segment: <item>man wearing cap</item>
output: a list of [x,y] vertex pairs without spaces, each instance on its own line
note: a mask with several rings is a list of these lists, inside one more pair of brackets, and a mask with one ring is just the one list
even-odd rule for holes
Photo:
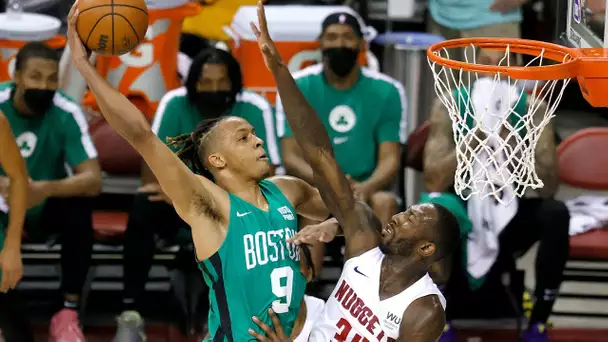
[[[322,62],[304,69],[294,74],[298,86],[321,118],[330,136],[340,166],[352,181],[352,185],[358,195],[368,203],[384,224],[390,221],[391,216],[398,212],[398,203],[396,194],[386,190],[393,185],[400,163],[400,149],[405,137],[405,115],[406,107],[404,89],[402,85],[392,78],[378,72],[359,66],[358,59],[365,46],[360,20],[348,12],[331,13],[323,22],[319,42],[322,55]],[[277,125],[282,155],[287,173],[313,183],[313,175],[311,167],[306,163],[286,121],[280,99],[277,98]]]

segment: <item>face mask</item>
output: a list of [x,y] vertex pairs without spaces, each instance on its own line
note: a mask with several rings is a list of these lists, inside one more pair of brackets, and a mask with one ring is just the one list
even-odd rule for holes
[[27,107],[32,111],[37,114],[42,115],[46,113],[50,109],[52,105],[54,96],[56,92],[55,90],[39,89],[26,89],[24,93],[24,100]]
[[327,48],[322,51],[323,58],[327,60],[329,64],[329,68],[339,77],[344,77],[348,75],[353,69],[357,61],[359,51],[354,49],[342,47],[334,47],[332,48]]
[[235,99],[230,92],[224,91],[219,91],[217,92],[198,92],[197,95],[197,101],[196,99],[198,109],[204,114],[208,115],[210,114],[221,115],[231,108],[235,101]]

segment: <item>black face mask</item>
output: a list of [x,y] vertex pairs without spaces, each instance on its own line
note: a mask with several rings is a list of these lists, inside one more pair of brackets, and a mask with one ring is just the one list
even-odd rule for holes
[[51,107],[53,103],[53,99],[56,92],[55,90],[39,89],[26,89],[24,92],[24,101],[27,107],[36,114],[41,115],[45,114]]
[[230,109],[236,100],[229,91],[219,91],[217,92],[198,92],[196,95],[196,104],[198,109],[205,115],[221,115]]
[[344,77],[348,75],[353,69],[357,61],[359,50],[343,47],[333,47],[331,48],[327,48],[322,50],[322,54],[324,59],[326,59],[329,64],[329,68],[339,77]]

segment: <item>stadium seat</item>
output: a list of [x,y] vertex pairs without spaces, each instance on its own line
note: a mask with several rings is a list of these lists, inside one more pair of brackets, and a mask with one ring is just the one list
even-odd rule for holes
[[[563,184],[562,188],[573,187],[577,190],[569,189],[571,193],[581,189],[586,194],[593,192],[608,191],[608,156],[605,151],[608,147],[608,128],[588,128],[577,132],[563,141],[558,147],[558,161],[560,178]],[[608,300],[608,296],[604,294],[591,294],[585,291],[572,292],[563,290],[569,287],[568,282],[605,284],[608,280],[608,230],[599,228],[570,238],[570,260],[566,268],[560,298],[572,298],[584,300]],[[594,317],[608,317],[605,312],[573,312],[557,309],[556,315]],[[569,197],[573,195],[559,196],[561,197]],[[560,193],[566,192],[561,188]],[[608,192],[604,192],[603,195],[608,195]]]
[[424,148],[430,132],[430,123],[427,121],[422,124],[415,130],[409,135],[406,147],[404,151],[402,162],[407,167],[409,167],[417,171],[422,172],[423,168],[423,164]]

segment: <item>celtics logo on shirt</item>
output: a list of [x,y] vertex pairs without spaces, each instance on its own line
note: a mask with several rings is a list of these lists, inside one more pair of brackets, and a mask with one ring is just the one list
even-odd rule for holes
[[36,147],[37,141],[37,137],[34,133],[30,132],[24,132],[18,136],[16,140],[18,146],[20,150],[21,154],[23,158],[27,158],[31,156],[34,152]]
[[346,133],[353,129],[356,123],[356,116],[353,110],[349,106],[343,105],[339,105],[332,110],[329,115],[329,123],[333,130],[339,133]]

